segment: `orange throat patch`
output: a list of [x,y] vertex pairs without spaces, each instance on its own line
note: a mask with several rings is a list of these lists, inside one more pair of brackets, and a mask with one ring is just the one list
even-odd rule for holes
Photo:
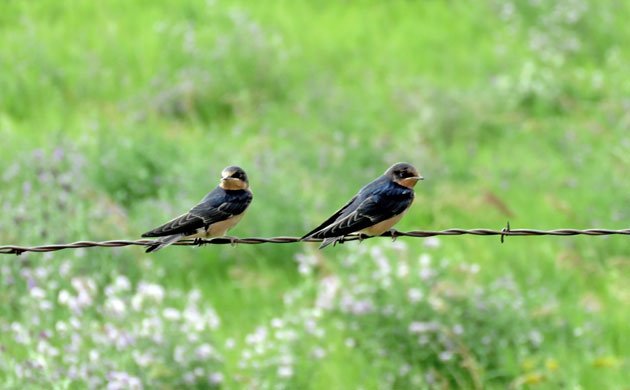
[[398,181],[399,184],[408,188],[413,189],[419,180],[420,179],[414,178],[405,178]]
[[248,184],[243,181],[239,179],[236,179],[228,178],[226,179],[222,179],[219,184],[222,189],[227,190],[244,190],[248,188]]

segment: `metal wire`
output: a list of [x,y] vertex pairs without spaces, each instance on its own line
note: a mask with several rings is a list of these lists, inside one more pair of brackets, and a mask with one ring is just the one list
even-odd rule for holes
[[[393,239],[400,237],[408,237],[421,238],[435,236],[452,236],[465,235],[488,236],[500,236],[502,243],[505,236],[566,236],[583,235],[592,236],[615,235],[630,235],[630,229],[613,230],[609,229],[586,229],[582,230],[574,229],[539,230],[535,229],[510,229],[509,222],[506,227],[501,230],[481,229],[461,229],[455,228],[438,231],[422,231],[418,230],[406,232],[392,231],[387,232],[377,237],[389,237]],[[10,245],[0,246],[0,254],[14,254],[19,255],[25,252],[50,252],[65,249],[73,249],[95,247],[101,247],[150,246],[154,244],[153,240],[142,239],[133,241],[127,240],[117,240],[97,242],[93,241],[80,241],[72,243],[35,246],[20,246]],[[240,244],[261,244],[265,243],[282,244],[301,242],[321,242],[322,239],[310,239],[302,240],[298,237],[279,236],[279,237],[266,238],[252,237],[248,238],[220,237],[210,239],[190,240],[182,240],[173,245],[189,246],[211,244],[229,244],[233,245]],[[368,236],[352,234],[342,238],[338,243],[373,238]]]

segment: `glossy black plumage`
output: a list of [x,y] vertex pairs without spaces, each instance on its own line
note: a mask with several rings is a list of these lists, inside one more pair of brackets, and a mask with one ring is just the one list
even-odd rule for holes
[[[383,175],[365,186],[344,206],[329,218],[302,238],[336,238],[359,231],[394,217],[402,213],[412,204],[414,197],[414,191],[410,188],[403,186],[392,181],[390,177]],[[335,241],[324,242],[323,247]]]
[[148,232],[142,234],[142,237],[158,237],[181,234],[186,236],[196,234],[198,229],[205,228],[215,223],[223,221],[234,216],[242,214],[247,208],[251,202],[253,197],[251,192],[247,190],[225,190],[219,186],[204,197],[200,203],[194,207],[187,213],[172,220]]
[[235,226],[243,216],[253,197],[249,187],[248,177],[244,170],[236,166],[230,166],[222,170],[219,185],[202,199],[200,203],[195,206],[187,213],[175,218],[164,224],[142,235],[144,237],[159,237],[147,247],[147,252],[154,252],[185,238],[205,238],[221,236],[225,235],[227,231]]

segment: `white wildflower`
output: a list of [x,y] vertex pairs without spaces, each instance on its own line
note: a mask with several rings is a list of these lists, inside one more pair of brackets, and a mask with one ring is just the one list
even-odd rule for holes
[[109,315],[117,317],[121,317],[125,314],[126,310],[126,305],[124,301],[119,298],[115,297],[111,297],[106,300],[105,305],[105,312]]
[[189,385],[194,383],[196,378],[194,372],[186,372],[183,377],[184,382]]
[[416,334],[434,331],[438,329],[439,328],[438,324],[437,324],[433,322],[423,322],[415,321],[411,323],[410,324],[408,330],[411,333]]
[[424,243],[425,247],[430,248],[439,248],[441,243],[439,238],[434,236],[435,237],[427,237],[424,241]]
[[181,315],[180,311],[174,308],[172,308],[168,307],[163,310],[162,314],[164,318],[171,321],[175,321],[180,320],[182,316]]
[[537,347],[541,345],[544,339],[543,335],[537,330],[532,330],[531,332],[530,330],[528,337],[532,344]]
[[461,335],[464,333],[464,329],[462,325],[460,324],[455,324],[452,330],[455,335]]
[[158,303],[162,302],[165,295],[165,289],[160,285],[152,283],[140,282],[137,289],[137,294],[147,299],[153,300]]
[[440,360],[445,362],[448,361],[452,360],[454,356],[453,352],[447,350],[447,351],[441,351],[438,357]]
[[63,305],[68,305],[69,301],[70,301],[71,297],[70,293],[66,290],[64,289],[65,290],[61,290],[58,294],[58,302]]
[[340,284],[339,278],[335,276],[327,276],[320,281],[319,286],[318,293],[315,305],[318,308],[329,310],[333,308],[334,304],[334,300],[338,290],[339,290]]
[[201,345],[195,350],[195,354],[198,359],[202,360],[206,360],[211,357],[214,353],[214,349],[209,344],[205,343]]
[[407,262],[405,261],[401,261],[398,263],[397,272],[397,277],[402,278],[404,278],[408,276],[409,272],[409,266]]
[[137,364],[141,367],[148,367],[154,360],[153,356],[148,352],[141,352],[135,349],[132,353],[133,358],[136,363]]
[[218,372],[214,372],[209,375],[208,380],[211,385],[219,385],[224,382],[224,377],[222,373]]
[[416,288],[410,288],[407,293],[408,300],[412,303],[416,303],[422,300],[424,296],[423,292],[420,289]]
[[108,390],[139,390],[143,388],[142,384],[140,379],[125,372],[112,371],[107,374],[106,378],[108,382],[107,387]]
[[291,366],[280,366],[278,369],[278,376],[284,378],[288,378],[292,376],[293,376],[293,370]]
[[326,352],[323,348],[319,347],[315,347],[312,351],[311,353],[312,357],[319,360],[320,359],[324,358],[326,354]]
[[298,265],[298,272],[303,275],[307,275],[311,273],[313,268],[318,265],[318,258],[313,254],[297,253],[294,258]]

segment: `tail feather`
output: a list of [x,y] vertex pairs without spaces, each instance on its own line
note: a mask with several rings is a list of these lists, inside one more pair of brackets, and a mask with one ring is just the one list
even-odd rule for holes
[[319,249],[322,249],[332,244],[336,244],[342,237],[327,237],[329,238],[324,238],[324,239],[319,247]]
[[182,234],[176,234],[174,235],[166,236],[158,239],[146,249],[146,253],[154,252],[159,250],[176,242],[185,236]]
[[[319,247],[319,249],[322,249],[332,244],[335,244],[343,238],[344,237],[327,237],[325,238],[324,238]],[[311,235],[306,235],[301,238],[301,240],[304,240],[312,238],[322,238],[320,237],[316,237],[316,234],[309,234]]]

